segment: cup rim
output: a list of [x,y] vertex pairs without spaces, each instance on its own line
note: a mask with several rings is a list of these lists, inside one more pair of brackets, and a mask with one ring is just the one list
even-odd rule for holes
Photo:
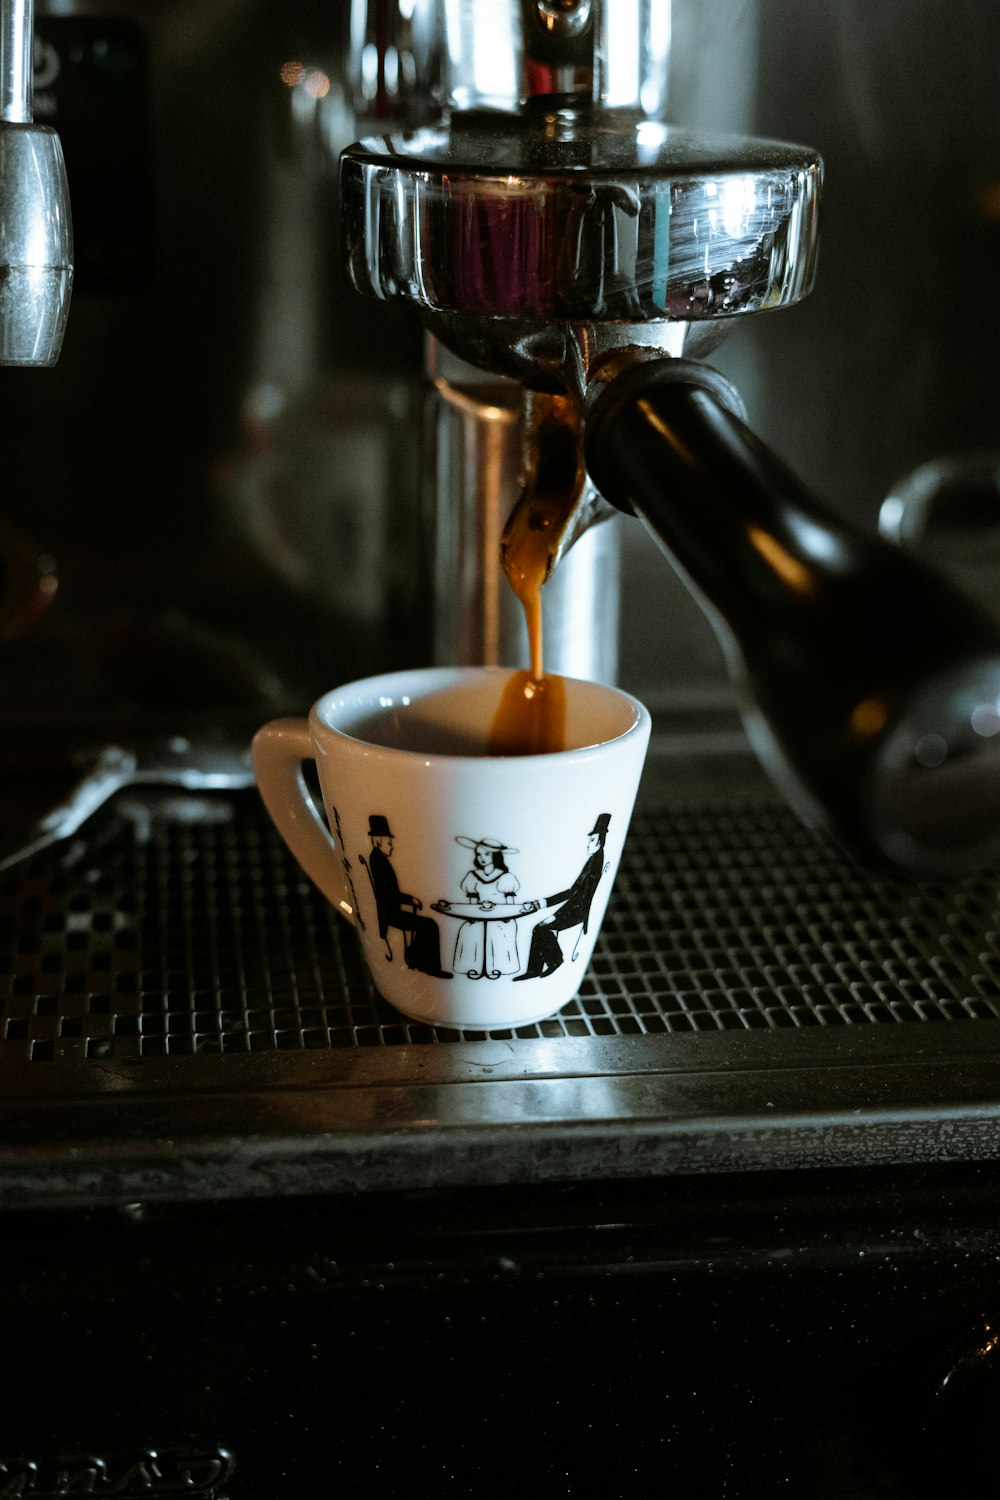
[[589,690],[606,694],[633,710],[633,721],[618,734],[560,750],[517,755],[464,754],[460,752],[431,752],[386,745],[365,739],[331,723],[324,716],[326,706],[348,694],[356,698],[363,695],[384,699],[405,693],[404,681],[419,682],[422,695],[468,679],[487,676],[510,678],[523,669],[487,665],[456,667],[421,667],[380,674],[350,682],[326,691],[313,704],[309,713],[309,724],[314,735],[330,736],[388,757],[416,757],[423,762],[452,763],[474,759],[479,764],[501,762],[506,765],[522,762],[535,764],[580,755],[588,755],[635,737],[651,726],[649,711],[641,701],[618,686],[559,674],[567,684],[579,684]]

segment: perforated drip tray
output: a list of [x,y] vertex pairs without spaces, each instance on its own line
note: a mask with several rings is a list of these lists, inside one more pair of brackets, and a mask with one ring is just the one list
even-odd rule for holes
[[638,812],[598,949],[579,996],[553,1020],[507,1032],[463,1033],[408,1023],[373,991],[354,936],[298,870],[251,794],[145,798],[127,792],[77,840],[4,877],[0,886],[0,1203],[11,1206],[278,1194],[1000,1156],[1000,877],[989,875],[952,885],[895,883],[858,870],[800,826],[789,811],[754,800]]

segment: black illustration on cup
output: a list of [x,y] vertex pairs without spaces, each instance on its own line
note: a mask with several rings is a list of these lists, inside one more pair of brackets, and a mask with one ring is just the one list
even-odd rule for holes
[[[519,850],[495,838],[456,836],[457,843],[473,852],[472,864],[461,880],[461,900],[436,899],[430,909],[461,922],[455,940],[452,972],[441,968],[441,936],[437,922],[423,913],[423,903],[417,896],[401,891],[392,862],[394,839],[386,815],[369,814],[370,853],[358,856],[370,879],[386,961],[394,962],[392,933],[397,930],[403,937],[402,957],[406,966],[435,977],[451,978],[455,972],[473,979],[513,977],[515,981],[547,977],[566,962],[559,934],[578,929],[569,958],[576,961],[583,936],[588,932],[592,903],[601,878],[611,867],[604,854],[611,814],[600,813],[586,839],[586,858],[576,878],[569,887],[543,899],[517,900],[522,884],[507,860]],[[534,926],[523,972],[518,947],[518,919],[553,908],[553,915]]]
[[517,849],[496,839],[456,836],[456,843],[474,852],[472,866],[460,882],[464,901],[454,903],[444,900],[433,903],[434,909],[464,919],[457,933],[452,969],[473,979],[483,978],[496,979],[504,975],[515,975],[520,967],[517,939],[517,918],[540,909],[537,902],[515,902],[521,883],[507,863],[506,856],[519,853]]
[[395,929],[403,934],[403,959],[407,967],[440,978],[452,978],[451,972],[442,970],[440,959],[440,932],[433,918],[421,915],[422,903],[416,896],[401,892],[391,860],[394,842],[387,818],[380,814],[369,815],[369,834],[371,845],[369,856],[360,855],[359,860],[368,873],[375,901],[380,936],[386,944],[386,961],[393,961],[390,932]]
[[580,929],[570,956],[571,961],[577,959],[580,942],[588,927],[591,904],[601,877],[610,867],[604,859],[604,851],[611,814],[603,813],[597,816],[594,827],[587,837],[587,858],[576,879],[570,887],[547,898],[540,906],[558,908],[552,917],[538,924],[533,930],[525,972],[514,981],[545,977],[563,965],[564,958],[557,934],[579,925]]

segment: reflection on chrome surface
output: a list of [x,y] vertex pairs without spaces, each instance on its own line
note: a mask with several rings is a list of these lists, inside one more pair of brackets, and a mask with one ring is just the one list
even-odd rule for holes
[[639,321],[725,316],[793,303],[809,292],[814,277],[821,164],[814,152],[770,142],[699,138],[683,130],[660,126],[653,141],[649,122],[613,131],[587,121],[559,138],[529,136],[485,122],[361,142],[344,155],[342,188],[349,275],[357,290],[385,299],[402,298],[424,309],[527,319]]
[[607,107],[639,108],[651,118],[661,115],[665,105],[671,30],[671,0],[616,0],[612,6],[597,0],[444,0],[448,102],[457,109],[513,109],[538,96],[579,94]]

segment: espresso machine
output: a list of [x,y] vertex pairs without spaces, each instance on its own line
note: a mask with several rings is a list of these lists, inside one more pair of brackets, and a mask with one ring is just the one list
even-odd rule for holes
[[[909,559],[907,534],[877,546],[877,513],[909,472],[942,454],[989,452],[996,428],[996,18],[985,7],[920,4],[800,6],[781,0],[515,0],[271,5],[270,0],[36,0],[32,121],[62,141],[71,200],[73,297],[56,365],[1,369],[8,572],[25,607],[0,619],[0,814],[0,1302],[14,1370],[0,1415],[0,1496],[199,1494],[213,1500],[260,1500],[332,1489],[462,1495],[522,1484],[572,1493],[935,1497],[995,1489],[1000,884],[989,858],[990,619]],[[403,1021],[372,988],[353,937],[297,869],[262,813],[243,758],[254,727],[352,675],[430,658],[527,661],[498,557],[511,514],[540,494],[565,502],[547,595],[546,666],[617,679],[649,702],[656,723],[645,784],[597,952],[577,1000],[549,1022],[500,1033],[449,1033]],[[934,864],[870,821],[870,761],[854,760],[850,805],[801,746],[831,739],[824,691],[903,661],[905,754],[879,786],[920,823]],[[958,827],[914,791],[969,769]],[[733,605],[749,564],[775,585],[765,599]],[[831,598],[843,623],[817,635],[808,602]],[[855,743],[886,745],[871,702]],[[768,724],[741,714],[732,666]],[[829,816],[861,858],[809,825]],[[941,731],[958,701],[965,740]]]
[[[366,140],[344,153],[341,182],[346,262],[353,286],[376,299],[415,305],[432,337],[474,365],[524,382],[522,524],[549,527],[551,572],[574,539],[602,514],[593,483],[622,510],[637,514],[706,603],[747,697],[747,733],[805,819],[909,870],[958,873],[995,857],[998,770],[992,723],[1000,723],[1000,641],[993,622],[887,543],[855,532],[818,500],[746,426],[746,410],[734,387],[701,361],[735,318],[792,305],[813,287],[823,163],[814,151],[770,140],[713,138],[659,122],[670,6],[618,8],[591,0],[552,4],[430,8],[439,24],[446,112],[435,126]],[[381,53],[370,43],[372,67],[383,76]],[[585,590],[584,611],[600,590]]]

